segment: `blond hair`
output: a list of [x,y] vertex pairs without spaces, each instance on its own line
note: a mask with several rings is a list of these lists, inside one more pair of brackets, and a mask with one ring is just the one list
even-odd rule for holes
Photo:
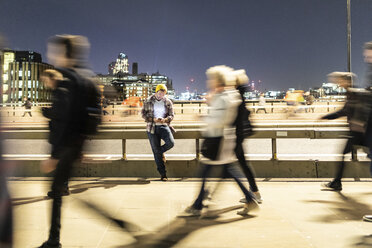
[[217,65],[219,66],[214,66],[207,69],[206,73],[207,77],[216,77],[219,82],[220,82],[220,86],[234,86],[236,85],[236,81],[235,77],[233,73],[233,68],[229,67],[225,65]]
[[245,70],[243,69],[239,69],[241,70],[235,70],[233,73],[235,77],[236,82],[236,86],[238,86],[246,84],[249,82],[249,77],[247,75]]

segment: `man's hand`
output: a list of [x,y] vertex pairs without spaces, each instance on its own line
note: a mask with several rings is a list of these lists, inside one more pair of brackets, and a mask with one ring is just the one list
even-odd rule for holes
[[167,122],[167,119],[165,118],[157,118],[156,120],[155,118],[155,123],[159,123],[163,124]]

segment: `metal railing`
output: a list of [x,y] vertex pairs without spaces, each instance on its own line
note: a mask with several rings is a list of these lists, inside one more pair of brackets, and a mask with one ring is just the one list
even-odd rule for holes
[[[271,139],[271,160],[275,161],[278,160],[277,151],[277,139],[346,139],[349,134],[349,128],[345,127],[316,128],[312,127],[310,128],[255,128],[254,133],[250,138],[255,139]],[[102,129],[95,135],[88,138],[91,140],[122,140],[122,159],[127,161],[127,153],[126,142],[127,140],[148,139],[145,129],[119,129]],[[49,134],[49,130],[41,130],[37,129],[33,130],[29,129],[22,129],[20,130],[4,130],[2,133],[2,139],[47,139]],[[200,142],[203,138],[200,131],[200,128],[187,128],[183,129],[179,129],[174,136],[175,139],[195,139],[195,157],[198,161],[201,157]],[[352,161],[354,162],[358,161],[357,151],[353,149],[352,156]]]

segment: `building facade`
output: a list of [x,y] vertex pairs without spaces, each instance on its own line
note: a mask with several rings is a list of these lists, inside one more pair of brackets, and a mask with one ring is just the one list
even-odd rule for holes
[[129,63],[128,56],[126,54],[122,53],[120,53],[117,59],[113,70],[113,74],[115,75],[120,73],[121,74],[128,74],[129,72]]
[[154,93],[157,85],[159,84],[163,84],[167,85],[169,98],[174,99],[174,91],[171,79],[170,80],[167,76],[161,75],[158,73],[151,75],[144,73],[136,75],[126,75],[121,77],[109,75],[97,75],[97,80],[99,84],[106,85],[110,85],[114,86],[118,93],[117,100],[122,101],[130,97],[139,97],[143,100],[147,98]]
[[40,54],[34,52],[24,51],[16,51],[8,50],[3,52],[3,68],[2,72],[3,86],[3,103],[12,103],[23,102],[25,97],[29,98],[33,102],[47,102],[51,100],[51,92],[45,88],[42,82],[40,82],[40,75],[44,70],[54,68],[50,65],[42,62]]

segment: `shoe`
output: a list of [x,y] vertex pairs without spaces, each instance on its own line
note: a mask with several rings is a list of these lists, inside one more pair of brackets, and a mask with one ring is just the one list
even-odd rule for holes
[[162,159],[165,164],[167,161],[164,154],[162,154]]
[[364,215],[363,218],[363,220],[368,222],[372,222],[372,215]]
[[342,186],[341,182],[333,181],[331,182],[322,184],[323,190],[336,191],[340,191],[342,190]]
[[[250,192],[252,193],[254,198],[258,204],[262,204],[263,200],[261,196],[259,191],[255,192]],[[239,202],[243,203],[247,203],[247,201],[245,197],[244,197],[240,199]]]
[[61,242],[60,244],[59,242],[56,244],[50,244],[49,241],[45,241],[42,245],[37,248],[62,248]]
[[201,214],[201,210],[196,209],[192,206],[190,206],[186,208],[181,216],[186,216],[190,217],[195,216],[200,216]]
[[48,197],[53,198],[57,196],[66,196],[70,195],[70,191],[68,187],[66,188],[65,188],[61,191],[63,192],[57,193],[53,191],[49,191],[47,194]]
[[256,201],[258,204],[262,204],[263,200],[259,191],[255,192],[253,192],[254,197]]
[[167,176],[162,176],[161,179],[161,181],[168,181],[168,180]]
[[248,213],[259,209],[258,203],[254,200],[251,201],[247,203],[245,203],[243,210],[237,212],[238,216],[239,215],[245,216],[249,214]]

